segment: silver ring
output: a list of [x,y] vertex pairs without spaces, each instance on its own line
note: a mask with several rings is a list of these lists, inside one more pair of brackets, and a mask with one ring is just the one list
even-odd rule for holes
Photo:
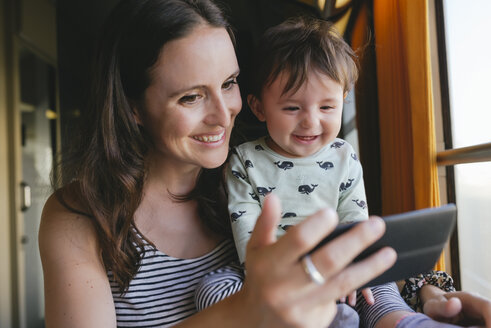
[[321,285],[325,283],[325,279],[324,278],[313,263],[310,256],[308,254],[303,257],[301,261],[303,269],[307,274],[311,280],[313,282],[318,285]]

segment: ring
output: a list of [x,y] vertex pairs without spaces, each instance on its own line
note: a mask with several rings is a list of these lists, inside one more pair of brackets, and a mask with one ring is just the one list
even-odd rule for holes
[[324,284],[325,280],[324,278],[313,263],[310,256],[308,254],[303,257],[301,261],[303,269],[307,274],[311,280],[313,282],[318,285],[320,285]]

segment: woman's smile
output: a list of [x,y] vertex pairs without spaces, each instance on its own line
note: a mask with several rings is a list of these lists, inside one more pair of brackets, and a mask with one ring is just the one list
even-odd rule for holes
[[192,138],[201,142],[210,143],[215,143],[224,140],[225,132],[226,131],[223,131],[218,134],[201,135],[193,136]]

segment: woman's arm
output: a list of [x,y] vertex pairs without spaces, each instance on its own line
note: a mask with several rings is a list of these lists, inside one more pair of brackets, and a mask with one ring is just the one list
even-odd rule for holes
[[384,228],[383,222],[377,219],[365,221],[312,254],[312,261],[326,280],[324,284],[318,285],[311,281],[298,259],[310,250],[321,240],[334,229],[337,223],[337,217],[334,211],[319,211],[301,223],[289,229],[285,235],[276,242],[275,237],[275,230],[280,218],[281,211],[278,198],[273,195],[268,195],[265,200],[262,213],[257,222],[248,245],[246,265],[247,275],[241,291],[201,312],[182,323],[179,327],[217,326],[254,327],[327,327],[335,315],[335,301],[389,268],[395,261],[395,252],[391,249],[386,248],[365,260],[354,264],[350,264],[354,257],[383,234]]
[[46,327],[116,327],[115,311],[109,283],[101,258],[94,228],[88,218],[71,212],[61,205],[55,196],[51,196],[44,208],[42,216],[39,234],[39,245],[44,275],[45,297],[45,313]]

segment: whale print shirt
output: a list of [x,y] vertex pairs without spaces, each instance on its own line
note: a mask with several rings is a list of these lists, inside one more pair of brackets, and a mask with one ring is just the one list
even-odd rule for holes
[[230,157],[227,172],[227,185],[229,201],[229,213],[236,246],[241,264],[245,261],[245,251],[247,243],[261,209],[264,198],[268,193],[273,192],[281,199],[282,209],[282,218],[277,230],[277,235],[281,236],[289,227],[300,222],[308,216],[325,207],[336,209],[341,223],[364,220],[368,218],[368,213],[361,165],[351,145],[342,139],[337,138],[315,154],[300,158],[292,158],[281,156],[269,148],[266,144],[266,136],[254,141],[245,143],[234,148]]

